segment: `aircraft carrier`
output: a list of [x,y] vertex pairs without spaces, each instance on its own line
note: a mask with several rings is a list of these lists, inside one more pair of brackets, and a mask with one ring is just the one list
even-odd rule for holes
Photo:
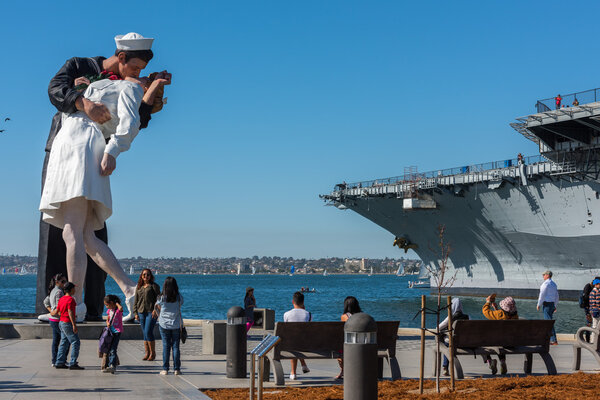
[[[444,241],[450,245],[447,276],[456,276],[453,284],[446,290],[450,293],[468,295],[486,295],[493,292],[503,295],[536,298],[542,280],[541,273],[547,269],[552,270],[562,298],[576,299],[584,285],[600,272],[600,88],[563,96],[559,105],[554,97],[536,103],[536,113],[518,118],[511,125],[518,133],[539,145],[539,155],[516,158],[418,174],[415,167],[405,168],[404,175],[362,182],[337,184],[331,193],[319,196],[341,210],[352,210],[392,233],[401,247],[414,250],[428,267],[436,271],[443,257],[439,245],[438,226],[445,226]],[[432,278],[431,287],[437,286]]]

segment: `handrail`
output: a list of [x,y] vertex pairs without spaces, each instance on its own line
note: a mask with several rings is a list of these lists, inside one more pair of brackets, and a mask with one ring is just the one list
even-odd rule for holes
[[[561,107],[570,107],[574,106],[575,99],[580,104],[585,104],[595,102],[600,100],[600,88],[597,88],[588,90],[564,95],[561,95]],[[549,98],[536,101],[536,109],[538,113],[549,111],[558,108],[556,104],[556,96]]]
[[[334,192],[343,189],[347,189],[364,188],[387,185],[411,183],[416,183],[422,180],[443,177],[447,176],[462,175],[477,173],[483,173],[487,171],[502,169],[510,167],[516,167],[519,161],[518,158],[464,166],[426,172],[422,173],[414,172],[399,176],[349,183],[336,184],[334,187]],[[540,155],[522,157],[523,162],[528,165],[535,164],[548,161]]]

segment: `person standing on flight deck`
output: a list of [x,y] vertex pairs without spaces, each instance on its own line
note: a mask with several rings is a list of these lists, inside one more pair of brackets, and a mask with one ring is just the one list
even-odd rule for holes
[[[537,304],[537,310],[539,311],[542,306],[545,320],[553,320],[553,314],[557,309],[557,305],[559,300],[559,296],[557,286],[552,279],[552,273],[549,269],[542,273],[544,281],[540,288],[540,292]],[[550,340],[550,345],[558,345],[554,327],[553,327]]]

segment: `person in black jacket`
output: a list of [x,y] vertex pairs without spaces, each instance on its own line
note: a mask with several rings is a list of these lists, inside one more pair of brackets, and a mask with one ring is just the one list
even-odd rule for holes
[[[83,111],[95,122],[102,124],[110,119],[110,113],[104,105],[87,100],[82,96],[83,92],[74,88],[81,84],[90,84],[88,76],[98,75],[103,71],[110,71],[118,75],[124,73],[137,77],[152,56],[152,50],[129,50],[117,49],[114,55],[108,58],[102,56],[89,58],[74,57],[68,60],[51,80],[48,87],[48,93],[51,103],[56,107],[57,111],[53,118],[45,150],[46,154],[42,172],[42,191],[46,176],[48,160],[53,141],[61,126],[61,113],[73,113],[77,111]],[[37,294],[36,312],[45,312],[42,302],[45,296],[45,290],[51,277],[58,273],[66,274],[66,249],[62,236],[62,230],[46,223],[40,218],[40,231],[38,255]],[[104,284],[107,274],[103,271],[88,257],[84,292],[87,311],[85,317],[89,320],[101,320],[104,305],[103,300],[105,295]],[[142,101],[139,111],[141,123],[140,129],[148,126],[153,105]],[[103,229],[95,232],[97,237],[107,244],[108,238],[105,224]],[[171,75],[165,72],[166,79],[171,80]]]

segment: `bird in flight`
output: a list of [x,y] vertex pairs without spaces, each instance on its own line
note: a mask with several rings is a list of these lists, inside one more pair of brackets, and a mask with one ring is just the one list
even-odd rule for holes
[[4,121],[7,122],[5,121],[10,121],[10,118],[7,117],[7,119],[6,117]]

